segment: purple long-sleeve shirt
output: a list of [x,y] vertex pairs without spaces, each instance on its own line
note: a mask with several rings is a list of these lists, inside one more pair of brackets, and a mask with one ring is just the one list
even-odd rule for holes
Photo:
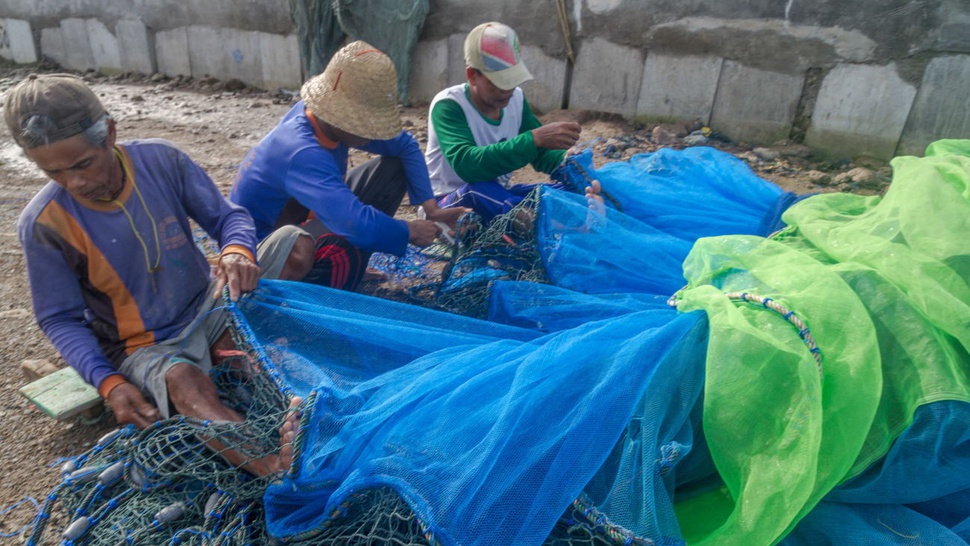
[[117,146],[131,176],[115,203],[80,202],[52,180],[26,206],[18,222],[18,234],[24,251],[34,310],[38,323],[65,361],[93,386],[98,387],[106,377],[119,373],[115,367],[135,350],[174,337],[193,321],[211,278],[210,265],[193,240],[190,217],[223,247],[237,245],[255,254],[255,228],[246,210],[229,202],[203,170],[169,141],[151,139],[126,142]]
[[[315,132],[301,100],[294,105],[278,124],[244,159],[230,193],[230,199],[246,208],[254,218],[258,237],[263,239],[273,230],[287,201],[292,197],[313,213],[333,232],[347,238],[350,243],[366,251],[376,251],[404,255],[409,239],[407,224],[361,202],[345,183],[349,148],[343,143],[322,141]],[[371,141],[359,149],[379,155],[399,158],[404,168],[410,203],[419,204],[434,197],[420,144],[409,134],[403,131],[393,139]]]

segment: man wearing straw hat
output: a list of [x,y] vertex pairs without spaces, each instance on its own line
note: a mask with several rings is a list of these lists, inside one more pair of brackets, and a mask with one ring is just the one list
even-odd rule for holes
[[[384,252],[403,256],[409,243],[422,247],[430,244],[445,225],[453,226],[464,210],[441,210],[436,204],[419,144],[403,128],[397,104],[397,75],[390,57],[363,41],[356,41],[337,51],[324,72],[303,84],[301,99],[245,158],[230,191],[230,199],[248,209],[254,218],[261,252],[286,252],[299,240],[313,239],[314,262],[304,281],[350,290],[355,289],[365,270],[371,252]],[[401,220],[393,217],[406,192],[412,204],[421,204],[427,219]],[[348,156],[351,146],[380,156],[347,171]]]
[[[18,234],[23,249],[34,311],[38,324],[66,362],[102,395],[119,423],[145,428],[176,413],[201,420],[242,421],[239,414],[222,403],[208,373],[220,350],[235,348],[227,331],[226,313],[213,312],[226,285],[232,299],[255,288],[260,275],[291,279],[303,272],[287,268],[304,260],[261,261],[262,269],[256,264],[256,239],[252,220],[243,208],[229,202],[205,172],[170,142],[158,138],[118,142],[115,121],[83,80],[70,74],[31,75],[7,92],[3,115],[13,138],[27,156],[52,180],[25,206],[18,223]],[[278,456],[252,460],[210,438],[206,443],[231,462],[262,476],[282,469]],[[213,277],[209,262],[193,241],[191,218],[221,246]]]
[[519,85],[533,78],[521,58],[518,39],[514,30],[502,23],[490,22],[474,27],[464,42],[467,82],[443,90],[434,97],[429,110],[429,133],[425,157],[438,204],[444,208],[457,206],[470,207],[487,223],[496,215],[508,212],[534,188],[535,184],[511,185],[511,172],[530,164],[540,172],[551,173],[563,162],[567,150],[577,143],[582,128],[576,122],[559,122],[542,125],[534,114]]

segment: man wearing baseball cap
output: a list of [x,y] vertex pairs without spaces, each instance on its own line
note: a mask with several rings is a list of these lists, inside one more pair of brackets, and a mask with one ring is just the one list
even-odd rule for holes
[[501,23],[490,22],[474,27],[464,42],[467,82],[446,89],[437,94],[430,105],[428,141],[425,156],[435,195],[440,207],[469,206],[487,222],[497,215],[508,212],[534,188],[535,184],[511,185],[511,172],[530,164],[540,172],[550,173],[562,163],[568,149],[577,143],[581,129],[576,122],[559,122],[542,125],[534,114],[519,85],[533,78],[521,58],[518,38],[513,29]]
[[[419,246],[429,245],[441,231],[440,224],[453,226],[465,209],[439,209],[433,195],[421,148],[412,136],[403,130],[397,103],[397,79],[395,65],[387,55],[361,40],[339,49],[323,72],[303,84],[301,99],[244,159],[230,192],[230,199],[248,209],[254,218],[261,252],[290,248],[295,240],[313,240],[315,261],[304,281],[353,291],[364,274],[370,254],[376,251],[403,256],[409,243]],[[404,220],[393,218],[406,192],[410,203],[423,207],[427,219]],[[350,147],[380,156],[347,171]]]
[[[82,79],[68,74],[30,75],[5,95],[4,118],[14,140],[50,180],[25,207],[18,222],[18,234],[23,248],[35,316],[42,330],[68,364],[106,400],[118,422],[144,428],[175,413],[200,419],[242,421],[242,416],[221,403],[208,373],[217,350],[234,348],[227,331],[225,313],[211,313],[215,299],[227,285],[232,299],[255,288],[260,274],[255,257],[256,238],[252,220],[243,208],[230,203],[201,168],[170,142],[158,138],[118,142],[115,122]],[[227,460],[259,475],[280,471],[279,457],[249,459],[231,450],[221,453]],[[214,279],[207,258],[194,243],[190,218],[221,245]],[[280,264],[265,264],[285,279],[291,272]],[[213,438],[206,443],[219,451],[225,447]]]

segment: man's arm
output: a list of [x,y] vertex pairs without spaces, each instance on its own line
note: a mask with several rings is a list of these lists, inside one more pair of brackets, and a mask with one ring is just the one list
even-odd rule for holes
[[409,200],[413,204],[419,204],[434,197],[433,192],[424,156],[418,142],[407,131],[402,131],[398,136],[392,139],[371,141],[360,149],[379,155],[398,158],[401,162],[406,176]]
[[227,200],[205,171],[186,155],[179,152],[177,161],[182,187],[182,204],[192,218],[211,236],[218,241],[221,248],[216,274],[219,284],[215,294],[221,293],[222,286],[229,286],[230,298],[235,302],[241,293],[246,293],[255,289],[259,278],[259,269],[256,263],[255,253],[256,243],[255,226],[252,218],[244,208]]
[[459,177],[468,182],[490,181],[530,164],[537,156],[538,152],[530,130],[506,141],[482,146],[476,144],[461,106],[452,100],[439,100],[431,113],[430,119],[444,156]]
[[567,149],[574,145],[578,140],[580,129],[578,124],[571,122],[560,122],[543,126],[532,110],[527,100],[523,97],[523,115],[520,133],[529,133],[533,135],[533,141],[536,145],[537,151],[535,158],[530,162],[535,170],[549,174],[559,166],[564,161]]
[[204,230],[217,241],[224,252],[227,247],[235,247],[234,252],[245,255],[255,261],[257,239],[253,219],[243,207],[229,201],[221,192],[205,171],[185,154],[179,151],[177,165],[182,187],[182,205],[189,215]]
[[110,376],[119,373],[105,355],[84,314],[86,307],[78,280],[66,262],[60,250],[35,240],[35,230],[46,229],[31,223],[19,226],[19,234],[25,258],[27,273],[35,317],[42,330],[68,365],[75,369],[86,382],[97,388]]
[[407,223],[387,215],[373,207],[362,203],[345,183],[342,174],[327,151],[318,147],[309,147],[297,153],[286,176],[286,193],[315,213],[318,219],[336,234],[346,237],[350,243],[366,251],[390,253],[403,256],[409,240],[409,231]]

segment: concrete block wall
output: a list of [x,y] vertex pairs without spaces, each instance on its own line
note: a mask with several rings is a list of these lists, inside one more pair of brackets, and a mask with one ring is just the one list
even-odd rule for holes
[[272,91],[279,88],[298,89],[303,80],[297,37],[291,33],[282,35],[262,31],[203,25],[187,25],[153,32],[141,19],[110,19],[68,17],[34,30],[30,21],[13,19],[0,19],[0,38],[7,36],[6,42],[0,42],[0,56],[21,63],[31,63],[45,57],[71,70],[82,71],[93,70],[107,74],[135,72],[151,75],[157,72],[170,76],[212,77],[221,80],[238,79],[248,84]]
[[0,56],[21,64],[33,63],[38,61],[38,54],[32,37],[30,23],[22,20],[0,18]]
[[[649,0],[567,0],[565,22],[553,2],[526,5],[510,0],[431,0],[430,11],[412,61],[411,101],[430,101],[437,91],[465,80],[462,44],[467,31],[482,21],[503,20],[519,31],[523,56],[536,78],[523,86],[534,108],[544,113],[564,106],[611,112],[645,122],[700,121],[735,139],[763,145],[790,138],[807,143],[822,154],[834,157],[868,156],[885,160],[897,154],[920,154],[933,139],[970,137],[970,19],[970,7],[957,0],[935,2],[844,0],[791,0],[781,3],[724,0],[717,2]],[[69,69],[153,73],[240,80],[265,89],[298,89],[303,82],[298,41],[287,3],[280,0],[162,0],[150,4],[106,0],[74,0],[65,6],[31,0],[6,0],[0,7],[0,56],[25,64],[46,56]],[[571,46],[573,62],[566,61]]]

